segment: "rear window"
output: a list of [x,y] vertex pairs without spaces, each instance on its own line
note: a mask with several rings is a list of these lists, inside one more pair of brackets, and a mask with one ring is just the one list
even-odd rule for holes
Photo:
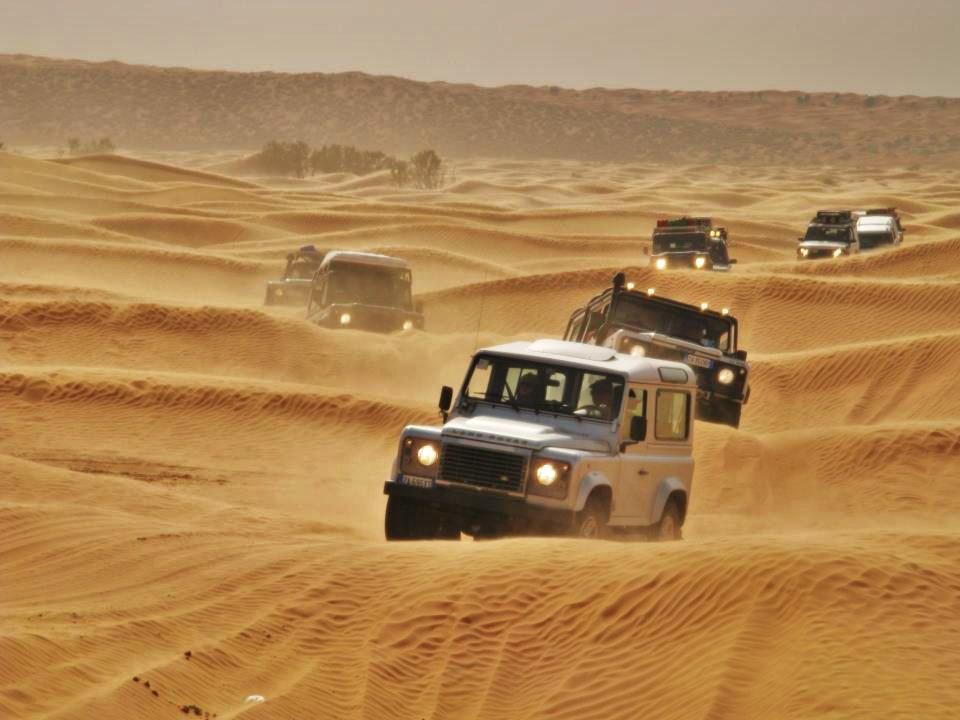
[[690,396],[688,392],[668,390],[658,390],[656,400],[655,435],[657,440],[679,441],[684,440],[688,437]]

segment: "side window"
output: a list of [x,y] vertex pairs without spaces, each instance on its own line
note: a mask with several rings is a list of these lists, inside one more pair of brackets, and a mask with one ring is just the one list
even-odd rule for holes
[[685,440],[688,436],[689,424],[690,396],[688,392],[672,390],[657,390],[656,402],[655,435],[657,440]]
[[487,358],[479,358],[476,362],[467,387],[467,393],[470,397],[477,398],[484,398],[489,401],[495,401],[497,398],[491,396],[491,391],[490,386],[492,374],[492,364]]

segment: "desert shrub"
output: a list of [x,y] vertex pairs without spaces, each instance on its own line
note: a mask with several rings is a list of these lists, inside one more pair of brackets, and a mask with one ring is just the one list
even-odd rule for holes
[[797,104],[804,105],[809,103],[812,97],[808,94],[802,94],[797,96],[796,100]]
[[445,183],[445,172],[441,159],[433,149],[427,149],[417,153],[410,159],[410,178],[414,186],[423,189],[437,189]]
[[310,168],[312,173],[350,172],[359,175],[364,175],[389,168],[395,160],[380,151],[374,151],[360,150],[354,146],[335,145],[325,145],[310,154]]
[[0,141],[0,151],[4,151],[5,147],[5,146],[4,142]]
[[291,175],[301,178],[305,177],[310,168],[310,147],[303,141],[289,142],[269,141],[260,152],[247,159],[247,164],[259,172],[272,175]]
[[397,187],[401,188],[408,184],[410,180],[409,162],[396,160],[390,165],[391,177],[394,183]]
[[79,138],[74,137],[68,139],[67,146],[69,154],[74,155],[105,154],[111,154],[115,152],[116,147],[112,140],[108,137],[87,141],[83,141]]
[[868,108],[874,108],[877,104],[877,98],[874,96],[867,96],[864,100],[864,105]]

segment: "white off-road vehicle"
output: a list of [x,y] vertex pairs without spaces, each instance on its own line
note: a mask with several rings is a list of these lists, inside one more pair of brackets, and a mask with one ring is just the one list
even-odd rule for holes
[[863,211],[857,221],[857,231],[861,250],[867,250],[885,245],[899,246],[903,240],[904,230],[896,208],[879,208]]
[[458,539],[462,533],[482,538],[517,533],[566,534],[588,537],[632,533],[666,540],[679,539],[687,510],[693,474],[693,412],[697,389],[694,373],[682,363],[621,354],[609,348],[556,340],[508,343],[476,351],[455,403],[453,388],[443,387],[440,398],[443,427],[408,426],[403,430],[390,478],[383,487],[388,499],[384,529],[388,540]]

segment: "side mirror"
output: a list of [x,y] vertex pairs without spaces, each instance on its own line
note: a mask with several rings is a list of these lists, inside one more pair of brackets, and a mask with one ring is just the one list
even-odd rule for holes
[[733,264],[737,264],[738,260],[732,258],[728,260],[728,263],[732,265]]
[[414,307],[415,311],[419,314],[423,314],[424,310],[423,300],[417,300],[415,303]]
[[747,351],[743,350],[738,350],[734,352],[734,357],[742,361],[747,361]]
[[647,256],[650,254],[650,250],[649,246],[645,245],[644,245],[642,249],[643,249],[643,255]]
[[647,418],[644,416],[634,416],[631,418],[630,433],[631,441],[638,442],[645,440],[647,428]]
[[441,390],[438,406],[445,423],[452,403],[453,395],[453,388],[449,386],[443,386]]

